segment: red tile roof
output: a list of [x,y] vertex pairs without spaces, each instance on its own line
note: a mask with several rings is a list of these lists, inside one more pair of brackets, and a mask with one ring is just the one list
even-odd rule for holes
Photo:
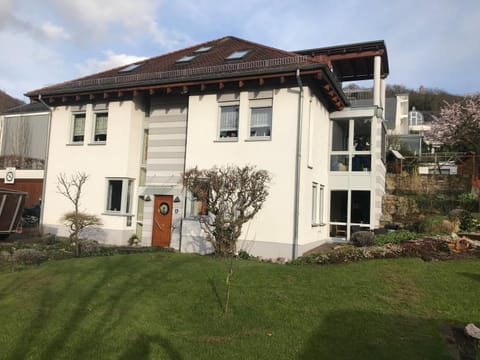
[[[226,78],[250,74],[272,73],[299,68],[321,68],[325,65],[311,57],[266,46],[234,37],[229,36],[200,44],[152,58],[144,60],[140,66],[131,71],[120,72],[128,66],[127,65],[62,83],[28,92],[26,96],[35,97],[39,94],[46,95],[52,95],[73,94],[81,92],[128,88],[145,85],[174,83],[197,80]],[[237,60],[226,60],[228,56],[237,50],[251,50],[244,58]],[[180,63],[176,62],[183,57],[196,54],[198,55],[189,62]],[[212,47],[209,51],[198,53],[194,52],[199,49],[208,46]]]

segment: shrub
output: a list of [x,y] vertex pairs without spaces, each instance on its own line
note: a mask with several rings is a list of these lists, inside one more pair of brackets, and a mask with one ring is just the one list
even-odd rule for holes
[[386,244],[397,244],[403,241],[415,239],[420,236],[418,233],[409,231],[399,230],[401,231],[394,231],[382,234],[375,235],[374,240],[374,244],[377,246],[382,246]]
[[137,235],[136,234],[132,234],[128,240],[128,245],[131,246],[137,246],[139,243],[139,239]]
[[419,231],[423,233],[432,234],[450,234],[455,228],[455,224],[447,220],[445,216],[434,215],[430,215],[425,218],[423,222],[419,224]]
[[29,249],[25,248],[26,249],[20,249],[16,250],[13,254],[13,261],[16,263],[26,265],[37,265],[47,260],[48,258],[44,252],[33,249]]
[[468,193],[463,193],[458,196],[458,200],[461,207],[466,210],[472,212],[478,211],[479,207],[479,198],[477,194],[470,192],[466,192]]
[[344,246],[331,252],[328,252],[316,254],[311,254],[292,260],[289,264],[295,265],[312,264],[333,264],[351,262],[363,260],[373,259],[396,258],[405,256],[403,249],[400,245],[393,244],[389,244],[381,247],[376,246],[364,247]]
[[238,255],[238,258],[242,259],[247,260],[251,258],[251,255],[246,251],[242,249],[242,250],[239,251],[237,257]]
[[470,232],[476,230],[476,229],[478,222],[471,214],[471,213],[467,211],[463,211],[460,216],[459,220],[460,222],[459,226],[460,230]]
[[373,232],[369,231],[357,231],[351,235],[351,240],[354,245],[360,247],[368,246],[372,246],[374,243],[374,236]]
[[8,263],[10,260],[12,256],[9,251],[2,251],[4,250],[0,251],[0,264]]
[[85,240],[80,240],[79,246],[79,250],[80,256],[86,257],[91,256],[96,256],[100,254],[100,247],[98,242],[94,240],[91,240],[87,239]]

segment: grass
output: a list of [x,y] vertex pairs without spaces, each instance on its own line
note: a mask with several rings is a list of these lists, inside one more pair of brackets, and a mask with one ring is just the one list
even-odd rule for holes
[[235,264],[230,312],[225,317],[222,313],[227,265],[224,260],[194,255],[166,253],[141,254],[53,261],[17,272],[0,271],[0,359],[307,359],[449,359],[449,353],[441,329],[447,323],[480,323],[479,289],[480,281],[480,262],[476,260],[427,262],[417,259],[382,260],[327,266],[289,266],[238,260]]

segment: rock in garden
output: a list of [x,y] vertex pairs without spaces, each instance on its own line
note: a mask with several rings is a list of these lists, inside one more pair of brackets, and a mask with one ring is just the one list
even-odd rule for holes
[[469,323],[465,328],[465,333],[469,336],[477,340],[480,340],[480,328],[479,328],[472,323]]

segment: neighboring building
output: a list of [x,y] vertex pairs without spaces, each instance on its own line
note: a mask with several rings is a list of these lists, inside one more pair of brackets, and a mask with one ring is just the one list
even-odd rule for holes
[[7,110],[0,115],[0,122],[2,131],[0,133],[0,179],[2,179],[0,187],[23,191],[28,193],[25,206],[30,207],[39,203],[42,197],[42,192],[46,151],[49,113],[47,108],[40,103],[33,103],[27,105],[23,104]]
[[[125,244],[132,234],[139,236],[143,245],[169,246],[182,251],[206,253],[211,249],[200,229],[197,219],[199,207],[194,198],[182,188],[184,170],[196,166],[203,168],[232,164],[241,165],[252,164],[271,173],[273,178],[269,196],[261,211],[253,221],[245,226],[239,245],[250,253],[272,258],[281,257],[292,258],[327,241],[349,239],[352,230],[378,227],[385,184],[385,128],[383,123],[384,79],[388,74],[387,52],[383,41],[290,52],[272,48],[233,37],[226,37],[139,62],[27,93],[33,102],[40,97],[51,107],[51,127],[43,223],[45,231],[62,235],[67,233],[59,218],[72,207],[56,190],[57,176],[61,173],[71,174],[79,170],[90,174],[81,199],[81,209],[101,216],[103,223],[102,233],[90,234],[101,241],[112,244]],[[349,106],[340,82],[374,79],[374,100],[370,106],[354,108]]]
[[2,113],[8,109],[24,104],[24,102],[11,96],[4,92],[5,91],[0,90],[0,113]]

